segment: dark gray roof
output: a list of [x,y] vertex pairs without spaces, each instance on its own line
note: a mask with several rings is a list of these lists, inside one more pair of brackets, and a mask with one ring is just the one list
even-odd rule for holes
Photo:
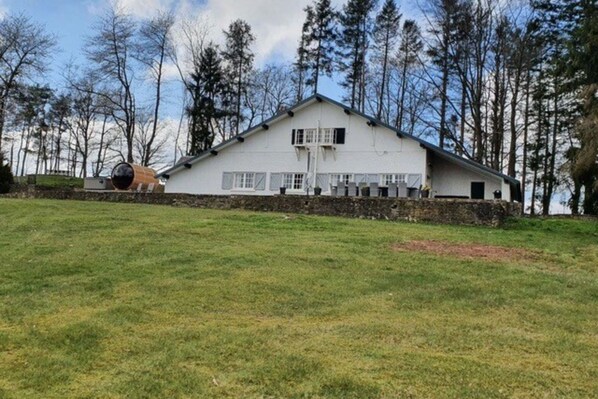
[[[394,132],[399,136],[406,137],[411,139],[419,143],[425,148],[435,153],[443,155],[457,162],[468,165],[501,178],[510,184],[519,186],[520,182],[516,179],[472,160],[463,157],[441,148],[420,138],[399,130],[378,119],[374,118],[323,95],[319,94],[314,94],[291,107],[283,112],[278,114],[259,124],[248,129],[237,136],[222,143],[186,161],[185,164],[192,164],[218,150],[238,141],[237,137],[245,137],[258,131],[263,130],[263,126],[283,118],[288,117],[287,113],[302,107],[309,103],[316,101],[325,101],[341,108],[346,111],[364,118],[378,125],[386,128]],[[157,177],[163,177],[176,170],[184,168],[184,163],[178,163],[172,167],[158,174]]]

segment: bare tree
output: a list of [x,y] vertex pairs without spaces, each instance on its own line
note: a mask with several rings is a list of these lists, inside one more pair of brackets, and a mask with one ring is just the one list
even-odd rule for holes
[[92,148],[92,141],[95,137],[95,126],[96,120],[99,114],[98,106],[97,95],[93,94],[97,91],[92,82],[88,80],[80,83],[76,86],[83,89],[76,90],[73,96],[73,119],[72,124],[74,144],[74,149],[81,157],[81,163],[80,176],[87,178],[88,162]]
[[139,156],[139,159],[143,159],[143,166],[151,166],[162,161],[162,152],[168,139],[166,135],[158,135],[160,125],[156,125],[152,117],[152,111],[141,109],[137,111],[137,133],[135,137],[135,149]]
[[246,98],[246,106],[248,113],[247,120],[249,126],[267,119],[282,111],[291,105],[296,98],[293,87],[293,82],[291,76],[291,67],[284,65],[277,65],[269,64],[263,68],[253,72],[248,92]]
[[142,153],[145,155],[141,158],[141,165],[148,166],[150,162],[149,158],[153,153],[152,147],[157,137],[159,120],[159,114],[161,102],[165,63],[170,59],[174,59],[174,47],[172,39],[172,32],[175,22],[173,13],[161,13],[143,24],[139,32],[140,38],[138,45],[137,58],[141,62],[149,69],[155,88],[155,93],[151,131],[149,135],[143,138],[145,149]]
[[44,73],[48,64],[48,59],[56,45],[55,37],[46,32],[43,26],[36,24],[29,17],[22,15],[8,15],[0,20],[0,152],[2,149],[2,145],[8,100],[19,83]]
[[131,16],[124,13],[122,9],[112,6],[95,26],[95,33],[87,39],[87,45],[86,54],[89,60],[94,63],[93,72],[97,79],[109,87],[112,95],[104,95],[105,91],[95,93],[103,96],[112,103],[113,117],[114,121],[120,129],[125,140],[126,148],[126,162],[134,162],[134,145],[136,110],[133,88],[135,80],[135,67],[132,56],[134,51],[136,25]]

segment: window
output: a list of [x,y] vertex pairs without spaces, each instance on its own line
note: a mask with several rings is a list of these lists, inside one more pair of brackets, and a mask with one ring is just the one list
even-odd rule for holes
[[243,173],[234,173],[234,189],[254,189],[255,177],[255,173],[250,173],[247,172]]
[[317,131],[317,129],[306,129],[305,132],[305,144],[311,144],[316,143]]
[[383,186],[387,186],[391,183],[406,183],[408,177],[404,174],[383,174],[381,175],[380,184]]
[[305,175],[302,173],[284,173],[282,177],[282,186],[290,190],[303,190],[304,186]]
[[337,186],[339,182],[343,182],[346,184],[353,181],[353,175],[351,174],[332,174],[331,177],[331,183],[333,186]]
[[310,128],[308,129],[303,129],[293,130],[293,145],[300,146],[319,143],[324,145],[341,144],[345,144],[345,128]]
[[321,143],[326,144],[333,144],[334,142],[335,133],[335,129],[328,128],[326,129],[322,129],[320,140]]

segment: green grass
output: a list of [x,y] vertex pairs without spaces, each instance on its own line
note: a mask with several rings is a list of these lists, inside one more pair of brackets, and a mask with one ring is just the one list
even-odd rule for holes
[[[380,398],[583,398],[598,395],[598,223],[588,221],[554,220],[515,220],[504,229],[469,228],[316,217],[119,204],[0,199],[0,397],[17,398],[112,397]],[[534,259],[508,263],[444,258],[430,253],[393,252],[392,244],[422,239],[444,240],[450,243],[479,243],[527,249],[536,253]]]

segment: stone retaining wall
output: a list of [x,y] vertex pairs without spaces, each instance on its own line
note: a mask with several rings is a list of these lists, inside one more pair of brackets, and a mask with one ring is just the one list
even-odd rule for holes
[[9,198],[31,198],[151,204],[216,209],[240,209],[244,210],[347,217],[354,218],[383,219],[397,221],[422,222],[463,225],[501,226],[508,217],[519,216],[521,209],[520,205],[503,201],[493,201],[434,199],[403,199],[356,197],[311,197],[293,195],[279,196],[215,196],[182,194],[113,192],[91,192],[71,190],[42,190],[31,188],[4,195]]

